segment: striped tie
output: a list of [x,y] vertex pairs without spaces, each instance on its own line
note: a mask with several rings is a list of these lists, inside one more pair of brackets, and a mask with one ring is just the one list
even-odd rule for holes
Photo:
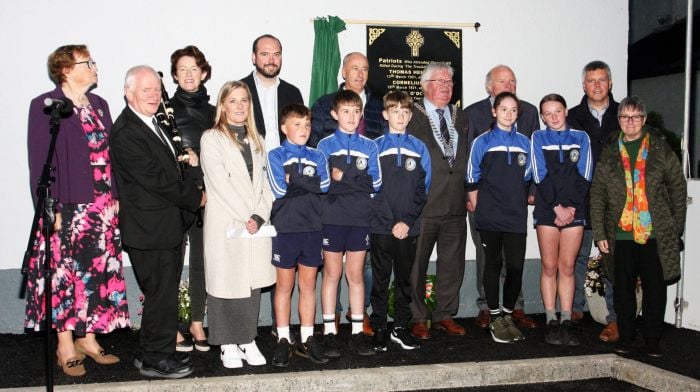
[[448,161],[449,166],[452,167],[455,160],[451,137],[448,129],[446,120],[444,116],[444,109],[436,109],[439,119],[440,133],[443,140],[443,145],[444,153]]

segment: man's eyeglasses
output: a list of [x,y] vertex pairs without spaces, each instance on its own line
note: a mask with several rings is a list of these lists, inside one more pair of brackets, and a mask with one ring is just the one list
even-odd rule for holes
[[627,122],[630,120],[632,120],[634,122],[639,122],[646,116],[642,115],[621,115],[617,118],[622,122]]
[[90,59],[88,60],[74,63],[76,64],[74,65],[83,64],[87,64],[88,68],[92,69],[92,68],[96,67],[97,63],[94,60]]
[[455,83],[451,80],[441,79],[430,79],[425,81],[431,82],[435,82],[439,84],[452,87],[454,84]]

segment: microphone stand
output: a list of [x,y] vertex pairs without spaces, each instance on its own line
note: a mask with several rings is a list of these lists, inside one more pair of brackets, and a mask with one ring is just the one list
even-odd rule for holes
[[45,245],[42,270],[41,274],[44,279],[44,308],[45,356],[45,369],[46,391],[52,392],[53,388],[52,321],[52,279],[53,271],[51,267],[52,254],[51,245],[51,237],[55,220],[54,206],[56,201],[51,195],[51,184],[54,179],[51,175],[53,157],[61,119],[61,108],[53,105],[50,109],[50,130],[51,138],[46,159],[39,182],[37,192],[37,201],[30,235],[21,270],[23,277],[21,287],[20,298],[24,298],[28,276],[28,266],[37,238],[37,232],[39,225],[39,220],[42,219],[42,232],[44,237]]

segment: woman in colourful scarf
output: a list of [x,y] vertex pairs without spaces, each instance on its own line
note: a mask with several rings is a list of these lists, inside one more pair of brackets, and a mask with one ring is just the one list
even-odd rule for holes
[[638,275],[640,279],[643,292],[642,310],[645,318],[642,332],[646,345],[646,353],[650,356],[659,358],[662,354],[659,343],[662,332],[666,302],[666,285],[680,279],[680,238],[684,229],[686,210],[687,185],[678,159],[662,136],[652,128],[645,127],[646,107],[638,97],[629,97],[621,100],[618,111],[618,118],[621,130],[616,138],[604,147],[595,173],[591,189],[591,213],[594,241],[603,255],[607,274],[614,284],[614,304],[620,332],[620,339],[615,348],[616,353],[625,354],[630,351],[635,337],[636,302],[635,291]]

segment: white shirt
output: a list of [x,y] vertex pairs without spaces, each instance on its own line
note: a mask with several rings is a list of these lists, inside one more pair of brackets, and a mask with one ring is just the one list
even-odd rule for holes
[[[269,87],[264,86],[259,79],[256,70],[253,75],[262,112],[265,128],[265,148],[267,152],[275,148],[280,146],[278,118],[278,96],[277,91],[280,83],[279,78],[275,78],[275,83]],[[256,124],[259,128],[261,124]]]
[[[155,128],[153,122],[154,118],[157,121],[154,116],[146,116],[136,111],[130,104],[129,107],[136,116],[140,118],[158,138],[160,141],[161,137],[158,132]],[[171,142],[164,131],[163,136],[166,141],[174,157],[176,154]]]

